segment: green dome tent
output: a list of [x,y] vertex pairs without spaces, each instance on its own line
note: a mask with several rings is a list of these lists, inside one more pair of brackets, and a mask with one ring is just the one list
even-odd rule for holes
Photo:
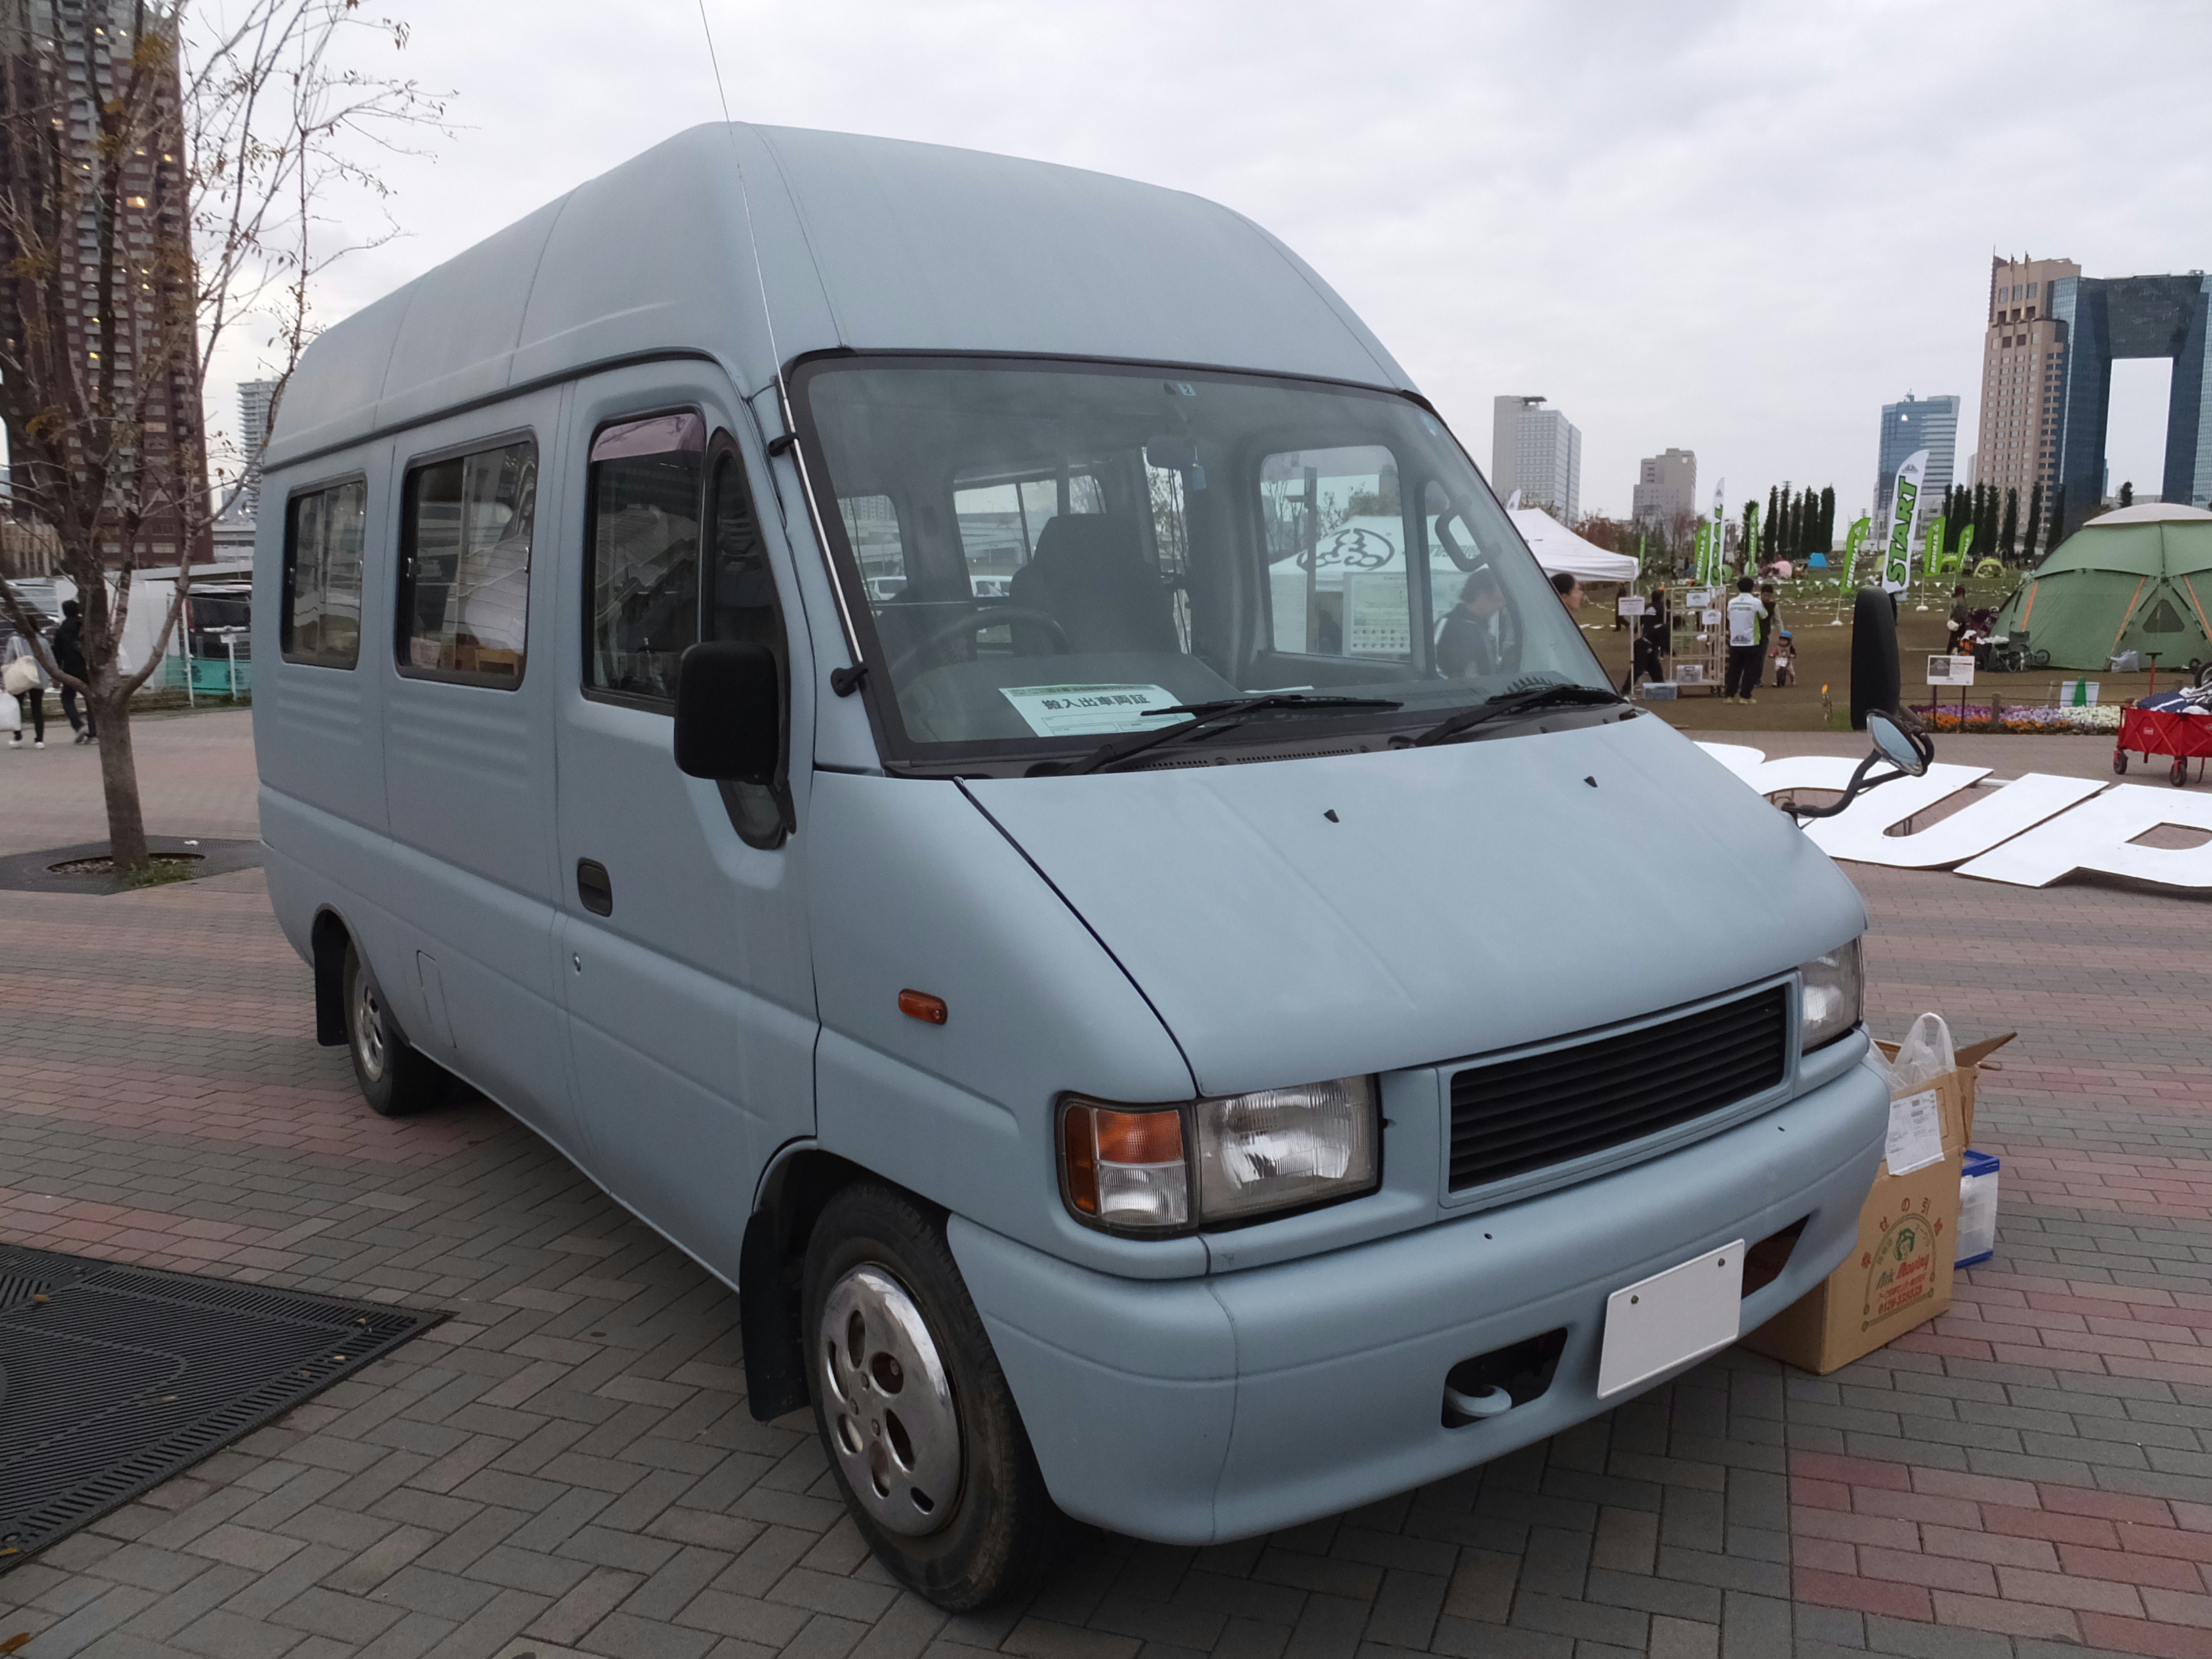
[[2212,512],[2174,503],[2154,502],[2119,509],[2094,519],[2054,550],[1999,609],[1994,629],[2001,637],[2027,634],[2033,650],[2048,653],[2051,667],[2102,672],[2112,657],[2127,651],[2160,653],[2163,665],[2178,667],[2194,659],[2212,662]]

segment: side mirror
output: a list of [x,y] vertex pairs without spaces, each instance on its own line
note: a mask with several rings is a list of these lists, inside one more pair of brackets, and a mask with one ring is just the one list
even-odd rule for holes
[[1914,776],[1923,775],[1932,758],[1933,744],[1925,738],[1911,732],[1887,712],[1869,709],[1866,714],[1866,726],[1876,755],[1903,773]]
[[773,782],[777,770],[782,722],[779,672],[775,656],[766,646],[752,641],[710,641],[689,647],[679,660],[673,734],[674,757],[678,769],[689,775],[711,781],[764,785]]

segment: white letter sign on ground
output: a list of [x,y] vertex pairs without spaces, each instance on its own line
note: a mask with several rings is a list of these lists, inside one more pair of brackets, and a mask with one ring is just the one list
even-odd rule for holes
[[1890,828],[1966,785],[1954,777],[1948,788],[1923,789],[1941,774],[1979,775],[1981,769],[1937,765],[1924,778],[1884,786],[1834,819],[1808,823],[1806,832],[1832,857],[1904,868],[1942,868],[1975,858],[2105,789],[2099,781],[2031,774],[1981,796],[1954,813],[1917,832],[1901,836],[1887,834]]
[[2212,832],[2212,798],[2121,784],[1960,867],[1960,874],[2027,886],[2042,886],[2076,871],[2109,874],[2183,890],[2212,890],[2212,842],[2181,850],[2133,845],[2136,837],[2163,824]]

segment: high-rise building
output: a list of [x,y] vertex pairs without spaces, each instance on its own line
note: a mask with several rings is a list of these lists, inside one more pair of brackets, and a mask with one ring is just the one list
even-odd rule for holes
[[[2047,368],[2055,379],[2045,395],[2057,419],[2053,449],[2057,489],[2063,492],[2068,531],[2095,514],[2111,483],[2106,448],[2112,362],[2119,359],[2165,357],[2172,362],[2163,471],[2156,489],[2160,500],[2203,508],[2212,503],[2212,276],[2195,272],[2096,279],[2068,275],[2053,283],[2049,305],[2063,350]],[[2138,501],[2152,494],[2148,480],[2136,479]],[[2046,499],[2054,492],[2046,478]]]
[[1582,434],[1560,411],[1540,407],[1547,400],[1541,396],[1510,395],[1494,398],[1492,486],[1501,499],[1510,499],[1517,489],[1523,507],[1541,507],[1565,522],[1571,522],[1579,511],[1579,478]]
[[[199,389],[190,345],[149,386],[137,379],[144,349],[154,337],[194,337],[179,70],[173,52],[153,55],[162,66],[153,92],[153,120],[142,144],[123,161],[118,200],[71,194],[59,181],[88,172],[100,138],[94,112],[117,99],[140,55],[132,30],[143,10],[137,0],[0,0],[0,101],[16,122],[27,122],[27,97],[52,105],[55,150],[35,155],[16,143],[0,145],[0,197],[51,206],[58,191],[64,222],[75,221],[58,273],[15,279],[55,285],[69,359],[96,374],[102,349],[112,349],[118,401],[139,419],[137,464],[166,470],[179,455],[204,499],[205,479]],[[196,548],[183,550],[184,514],[167,506],[149,515],[140,529],[139,559],[150,566],[208,554],[204,532]],[[33,447],[15,427],[21,408],[8,414],[12,513],[38,514]],[[133,302],[111,319],[99,316],[98,263],[103,245],[128,266],[129,279],[115,282],[112,297]],[[0,306],[0,337],[21,329],[36,305]],[[0,216],[0,270],[26,251]],[[5,337],[4,349],[20,360],[30,342]],[[108,541],[101,552],[119,559],[120,542]],[[102,225],[102,206],[112,209],[112,223]]]
[[234,511],[241,511],[248,519],[258,519],[262,471],[261,457],[267,441],[273,402],[278,382],[272,380],[257,380],[240,383],[238,389],[240,422],[239,447],[246,466]]
[[1642,459],[1632,498],[1632,520],[1641,526],[1664,527],[1673,523],[1680,514],[1694,514],[1697,468],[1694,452],[1670,447],[1658,456]]
[[1920,399],[1909,393],[1903,402],[1883,405],[1878,450],[1878,475],[1871,507],[1877,525],[1884,522],[1899,469],[1916,451],[1929,450],[1929,459],[1919,492],[1916,523],[1923,523],[1940,511],[1944,495],[1954,483],[1956,441],[1960,399],[1954,395]]
[[2069,259],[1993,258],[1984,342],[1976,483],[1989,484],[2000,494],[2016,490],[2023,525],[2040,485],[2042,511],[2048,516],[2058,483],[2061,427],[2060,399],[2069,329],[2056,313],[2057,287],[2061,282],[2078,280],[2081,268]]

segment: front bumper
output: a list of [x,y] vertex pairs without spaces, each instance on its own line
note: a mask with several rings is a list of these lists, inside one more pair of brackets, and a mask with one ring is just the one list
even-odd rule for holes
[[[1055,1501],[1078,1518],[1141,1538],[1193,1546],[1250,1535],[1341,1511],[1486,1462],[1624,1402],[1595,1395],[1607,1296],[1614,1290],[1740,1237],[1752,1243],[1808,1218],[1782,1275],[1743,1301],[1742,1329],[1752,1330],[1820,1281],[1848,1252],[1881,1153],[1887,1121],[1887,1085],[1864,1066],[1769,1113],[1663,1157],[1508,1207],[1289,1262],[1200,1279],[1139,1282],[1078,1267],[955,1217],[948,1238],[989,1333]],[[1442,1425],[1443,1379],[1458,1362],[1563,1327],[1569,1336],[1549,1391],[1503,1415],[1453,1428]]]

